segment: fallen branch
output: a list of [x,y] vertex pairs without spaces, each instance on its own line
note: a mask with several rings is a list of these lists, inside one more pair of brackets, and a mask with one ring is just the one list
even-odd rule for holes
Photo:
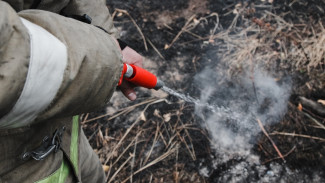
[[306,106],[306,107],[311,109],[312,110],[316,113],[324,117],[325,115],[325,107],[321,104],[317,102],[315,102],[311,100],[304,97],[299,97],[300,102],[302,103],[303,107]]
[[259,125],[263,132],[270,141],[272,144],[274,148],[278,154],[280,158],[284,161],[285,161],[284,157],[281,152],[280,152],[278,148],[274,142],[270,137],[263,126],[262,122],[258,119],[257,120],[257,121]]

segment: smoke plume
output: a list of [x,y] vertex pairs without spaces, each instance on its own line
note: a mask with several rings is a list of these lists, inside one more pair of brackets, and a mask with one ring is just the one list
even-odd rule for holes
[[[206,106],[202,105],[196,105],[196,112],[205,122],[205,127],[207,128],[212,139],[212,146],[218,154],[219,158],[218,161],[223,162],[235,157],[249,157],[255,159],[257,158],[250,156],[250,151],[255,141],[255,137],[261,130],[257,122],[257,118],[261,120],[264,126],[272,124],[280,121],[286,111],[288,99],[290,95],[291,85],[287,78],[276,78],[257,67],[252,70],[245,72],[234,78],[227,76],[226,69],[220,68],[213,69],[208,68],[196,76],[196,83],[202,90],[200,99],[201,103],[206,103],[210,106],[213,106],[213,110],[208,110]],[[286,80],[286,83],[280,81]]]

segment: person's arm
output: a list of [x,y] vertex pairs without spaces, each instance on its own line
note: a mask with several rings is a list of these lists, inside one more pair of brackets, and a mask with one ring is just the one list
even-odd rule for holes
[[19,0],[21,1],[11,0],[6,0],[10,5],[12,7],[18,12],[28,9],[37,9],[41,10],[48,11],[65,16],[73,16],[77,15],[81,16],[87,14],[92,20],[92,24],[104,28],[108,32],[118,38],[118,33],[113,24],[113,22],[105,1],[106,0],[66,0],[62,1],[62,0],[57,1],[53,0],[49,1],[50,0],[39,0],[27,1]]
[[0,38],[1,38],[0,49],[0,128],[9,128],[23,126],[54,117],[68,116],[92,111],[102,106],[107,103],[115,89],[121,74],[122,66],[122,59],[121,52],[114,38],[95,26],[87,24],[49,12],[37,10],[28,10],[19,12],[19,17],[16,13],[8,4],[0,1]]
[[105,0],[70,0],[66,7],[62,10],[62,13],[69,16],[70,15],[82,15],[87,14],[92,20],[91,24],[102,27],[104,29],[110,34],[114,35],[117,39],[119,36],[117,29],[114,27],[112,18],[107,7],[105,3]]
[[[106,5],[104,0],[70,0],[66,7],[62,11],[63,14],[68,15],[77,15],[81,16],[87,14],[92,20],[91,24],[96,25],[94,26],[99,26],[112,35],[116,38],[119,38],[119,34],[116,28],[114,27],[112,18]],[[136,65],[142,67],[143,57],[138,53],[134,50],[128,46],[127,46],[121,50],[123,55],[123,62]],[[134,86],[126,81],[124,81],[120,87],[122,93],[130,100],[135,100],[136,98],[135,86]]]

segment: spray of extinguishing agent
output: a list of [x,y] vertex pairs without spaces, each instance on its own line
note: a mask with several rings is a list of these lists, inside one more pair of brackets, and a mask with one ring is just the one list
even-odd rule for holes
[[118,85],[122,85],[121,84],[123,80],[124,79],[132,83],[137,86],[140,86],[145,88],[158,90],[164,86],[164,83],[155,76],[155,75],[148,71],[140,67],[133,65],[131,65],[124,63],[123,68],[122,74]]
[[[176,91],[170,88],[165,86],[164,82],[158,79],[155,75],[148,71],[140,67],[133,65],[131,65],[124,63],[123,68],[122,74],[118,85],[122,85],[121,84],[123,80],[124,79],[132,83],[137,86],[140,86],[145,88],[158,90],[161,89],[166,92],[183,100],[198,105],[202,105],[200,101],[189,96],[187,96]],[[202,104],[205,105],[207,104]]]
[[[134,65],[130,65],[125,63],[124,62],[122,74],[118,85],[119,87],[124,79],[128,81],[137,86],[140,86],[149,89],[153,89],[157,90],[161,89],[166,92],[183,100],[201,106],[199,105],[204,105],[206,106],[208,104],[203,104],[198,100],[190,96],[187,96],[174,90],[170,88],[165,86],[164,82],[158,79],[155,75],[148,71],[140,67]],[[212,105],[211,107],[210,105],[209,109],[213,109]]]
[[193,103],[196,105],[200,106],[204,106],[206,107],[213,112],[215,112],[215,110],[216,106],[209,105],[208,103],[203,103],[199,100],[187,95],[185,95],[165,86],[165,84],[155,76],[155,75],[148,71],[140,67],[133,65],[131,65],[124,63],[123,68],[122,74],[118,85],[122,85],[121,84],[123,80],[124,79],[132,83],[137,86],[140,86],[145,88],[158,90],[161,89],[166,92],[183,100],[187,102]]

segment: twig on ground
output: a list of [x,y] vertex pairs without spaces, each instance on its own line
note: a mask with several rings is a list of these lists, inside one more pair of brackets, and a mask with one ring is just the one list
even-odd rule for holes
[[312,128],[320,129],[324,129],[318,125],[305,125]]
[[153,174],[150,175],[150,179],[149,183],[151,183],[153,178]]
[[[187,143],[185,139],[185,137],[181,137],[181,141],[182,139],[187,148],[191,156],[194,161],[196,160],[196,156],[193,144],[192,139],[187,129],[188,128],[182,128],[182,127],[186,127],[185,126],[182,121],[180,121],[182,125],[181,128],[180,129],[185,131],[186,135],[188,138],[190,142],[190,146]],[[191,150],[189,147],[192,147]],[[180,135],[178,131],[177,133]]]
[[176,162],[175,166],[174,179],[174,181],[175,183],[179,183],[179,179],[178,164],[178,156],[179,150],[177,147],[176,154],[176,160],[175,164]]
[[261,129],[268,139],[269,139],[273,146],[276,151],[281,159],[284,161],[285,161],[284,157],[281,152],[280,152],[278,148],[274,142],[270,137],[263,126],[262,122],[258,119],[257,120],[257,121]]
[[280,23],[285,25],[289,28],[295,28],[293,24],[289,23],[286,21],[281,17],[269,11],[265,11],[266,14],[271,16],[275,18],[274,19],[278,21]]
[[136,27],[142,38],[144,43],[145,50],[148,51],[148,49],[145,37],[141,29],[137,24],[136,22],[129,13],[125,10],[120,9],[116,8],[115,11],[117,11],[127,15]]
[[188,29],[188,27],[190,23],[195,17],[197,15],[192,15],[187,21],[181,30],[181,31],[178,32],[178,33],[169,45],[166,45],[168,46],[164,49],[169,49],[177,40],[182,33],[187,29]]
[[[267,160],[263,162],[262,163],[262,164],[266,164],[267,163],[281,158],[279,157],[275,157],[277,158],[274,158]],[[282,156],[285,157],[286,157],[292,153],[296,148],[296,146],[294,146],[291,150],[284,155]]]
[[137,119],[127,130],[116,146],[114,148],[107,157],[107,159],[105,163],[106,166],[107,163],[111,158],[116,151],[121,145],[125,139],[126,137],[135,126],[135,125],[139,123],[144,115],[144,113],[148,108],[151,105],[162,102],[166,102],[166,99],[157,99],[159,100],[155,99],[157,100],[150,102],[152,103],[147,104],[147,105],[143,111],[142,111],[140,116]]
[[318,121],[310,115],[304,112],[302,112],[303,114],[309,118],[321,128],[325,130],[325,126]]
[[97,133],[96,139],[96,143],[97,147],[101,144],[99,143],[104,141],[102,141],[103,136],[102,138],[101,128],[99,125],[98,128],[96,131],[98,132],[99,131],[99,133]]
[[[89,136],[88,141],[89,141],[97,134],[98,130],[98,128]],[[97,123],[96,122],[93,126],[93,127],[97,126],[102,126],[100,125]],[[93,129],[94,129],[95,128],[93,128]]]
[[269,135],[279,135],[288,136],[299,137],[312,139],[316,140],[325,141],[325,139],[323,138],[313,136],[301,134],[290,133],[284,132],[280,132],[274,131],[276,132],[273,132]]
[[[135,161],[136,151],[137,147],[138,135],[137,135],[135,141],[134,147],[133,156],[131,163],[131,175],[130,182],[132,183],[133,181],[133,172]],[[141,133],[141,130],[140,133],[137,134],[142,134]]]
[[150,44],[155,51],[159,56],[161,58],[164,60],[166,59],[163,57],[163,56],[156,47],[150,40],[150,39],[147,38],[148,43]]
[[216,31],[219,26],[219,15],[216,13],[212,13],[211,16],[216,16],[216,22],[215,26],[212,31],[209,38],[209,41],[212,41],[213,39],[213,37]]
[[83,119],[81,123],[82,124],[86,122],[84,121],[87,121],[89,114],[88,112],[85,116],[84,118],[83,116]]
[[[117,164],[118,161],[122,158],[125,153],[125,151],[126,153],[128,149],[133,145],[135,141],[141,133],[138,133],[134,138],[128,145],[126,148],[124,148],[123,152],[119,154],[119,157],[113,162],[115,163],[111,163],[110,166],[111,167],[112,167],[116,164]],[[103,164],[108,164],[106,162]]]
[[168,145],[161,131],[159,131],[159,135],[161,138],[166,148],[167,148]]
[[200,39],[204,38],[188,30],[185,30],[183,31],[199,39]]
[[156,143],[157,143],[157,140],[159,132],[160,130],[158,122],[157,125],[154,139],[150,150],[147,156],[143,162],[143,164],[146,164],[149,159],[154,148]]
[[183,125],[185,126],[178,127],[176,128],[181,128],[189,130],[193,130],[198,131],[203,135],[205,136],[203,137],[207,137],[206,138],[210,143],[211,141],[211,140],[206,133],[205,131],[204,133],[204,130],[200,128],[192,127],[188,124]]
[[[123,109],[116,111],[120,113],[115,114],[117,115],[112,116],[106,120],[109,121],[123,114],[126,114],[132,111],[137,107],[142,105],[158,100],[154,98],[153,99],[149,99],[139,103],[132,106],[127,107]],[[83,122],[82,124],[81,122],[82,125],[86,123],[91,122],[104,117],[106,116],[113,115],[114,113],[112,114],[107,114],[96,117]],[[96,129],[93,133],[88,139],[88,141],[90,141],[98,131],[98,129]],[[96,122],[95,124],[97,124]],[[119,112],[120,111],[122,112]]]
[[268,156],[272,155],[270,154],[272,153],[268,152],[268,150],[263,147],[262,143],[259,143],[258,145],[259,147],[264,153],[265,154]]
[[191,151],[189,146],[184,137],[181,136],[179,132],[176,132],[177,135],[181,141],[182,142],[184,143],[188,151],[191,156],[191,158],[195,161],[196,160],[196,156],[194,151],[195,150]]
[[[108,182],[109,183],[113,181],[117,175],[121,170],[131,159],[131,157],[132,159],[134,155],[130,155],[132,156],[128,156],[130,157],[126,160],[125,161],[119,168],[112,176]],[[105,182],[107,182],[107,179],[110,177],[107,177]]]
[[[179,148],[178,144],[176,144],[176,141],[168,150],[168,151],[154,160],[142,167],[136,171],[135,171],[133,175],[135,175],[140,172],[154,165],[163,160],[176,151],[177,148]],[[131,177],[129,175],[129,177],[123,180],[122,183],[124,183],[128,181]]]
[[244,8],[242,8],[236,15],[232,22],[227,31],[231,31],[232,28],[233,30],[234,26],[235,28],[239,17],[244,10]]
[[106,114],[87,120],[82,122],[82,124],[88,123],[105,117],[108,116],[115,115],[107,119],[107,121],[111,120],[121,115],[129,112],[135,109],[135,108],[145,104],[147,104],[157,100],[156,98],[151,98],[147,100],[146,100],[131,106],[125,107],[127,108],[120,109],[115,112],[111,114]]
[[[114,115],[107,119],[107,121],[109,121],[123,114],[125,114],[131,112],[133,110],[132,107],[127,107],[129,108],[126,108],[122,111]],[[88,123],[102,118],[108,116],[113,115],[111,114],[104,114],[106,115],[102,115],[88,120],[84,121],[81,123],[82,125]]]
[[171,30],[172,30],[174,29],[167,24],[165,23],[162,24],[167,28]]

